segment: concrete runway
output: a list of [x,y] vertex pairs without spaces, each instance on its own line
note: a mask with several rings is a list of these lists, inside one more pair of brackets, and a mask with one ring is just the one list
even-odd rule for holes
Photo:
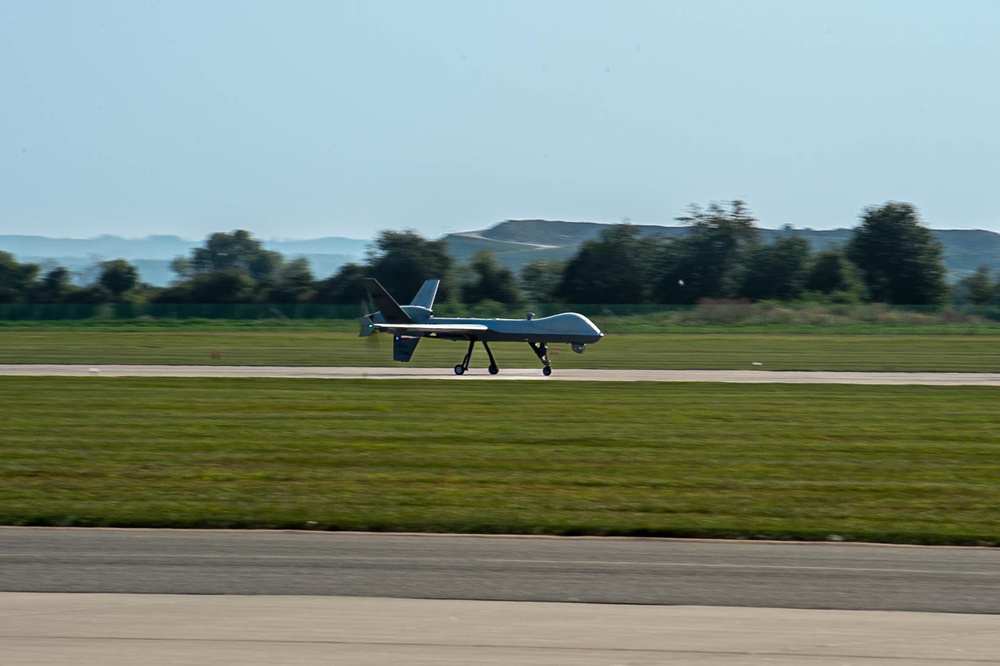
[[251,377],[357,379],[399,379],[410,378],[466,381],[470,379],[560,381],[643,381],[668,382],[778,383],[920,385],[961,385],[1000,386],[1000,373],[862,372],[827,372],[744,370],[663,370],[596,369],[554,369],[552,376],[544,377],[539,369],[505,368],[496,376],[490,376],[485,368],[473,368],[463,376],[456,376],[450,368],[423,368],[406,366],[380,367],[324,367],[145,365],[106,365],[0,364],[0,375],[13,376],[194,377]]
[[984,665],[1000,662],[1000,621],[997,616],[662,606],[638,606],[331,597],[259,597],[144,595],[71,595],[0,593],[0,661],[6,666],[78,666],[193,665],[288,666],[341,664],[354,666],[413,665],[458,666],[508,664],[522,666],[698,665],[789,666]]

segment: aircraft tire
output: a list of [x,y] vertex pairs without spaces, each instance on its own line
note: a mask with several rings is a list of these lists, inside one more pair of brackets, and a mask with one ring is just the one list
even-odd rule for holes
[[543,367],[542,372],[544,376],[550,376],[552,372],[552,367],[547,365]]
[[489,372],[491,375],[495,375],[499,373],[499,367],[494,365],[489,367]]
[[464,374],[465,370],[464,366],[462,365],[457,365],[454,367],[454,371],[456,375],[460,375]]

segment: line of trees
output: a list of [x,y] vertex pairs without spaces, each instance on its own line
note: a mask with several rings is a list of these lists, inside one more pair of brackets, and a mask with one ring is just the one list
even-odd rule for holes
[[624,225],[608,229],[599,240],[586,243],[565,268],[555,295],[572,303],[589,296],[601,303],[696,303],[707,299],[782,300],[810,299],[837,302],[879,302],[899,304],[928,305],[944,303],[948,295],[941,243],[920,222],[916,209],[910,204],[893,202],[864,210],[861,222],[845,246],[814,254],[807,241],[789,232],[770,243],[762,243],[756,221],[741,200],[723,204],[714,203],[705,208],[694,206],[679,220],[689,225],[681,237],[651,241],[640,236],[637,228]]
[[807,241],[789,232],[763,244],[756,220],[741,200],[692,207],[677,220],[688,225],[682,236],[643,235],[640,228],[630,224],[610,226],[566,261],[539,260],[525,265],[518,274],[503,266],[490,251],[480,251],[466,265],[457,265],[443,241],[428,240],[413,231],[381,231],[363,263],[349,263],[324,280],[315,278],[305,258],[286,259],[278,252],[267,250],[245,230],[210,235],[202,246],[171,262],[177,278],[168,288],[141,284],[138,270],[123,258],[99,263],[91,284],[76,286],[66,268],[17,262],[12,254],[0,251],[0,303],[309,303],[356,304],[362,299],[361,278],[373,276],[405,302],[426,278],[442,278],[439,301],[474,304],[486,311],[533,303],[618,304],[685,304],[716,300],[809,300],[842,303],[876,302],[913,305],[941,305],[950,298],[961,304],[1000,304],[1000,280],[994,281],[985,267],[948,289],[940,244],[920,222],[918,212],[911,204],[894,202],[866,209],[845,246],[814,253]]

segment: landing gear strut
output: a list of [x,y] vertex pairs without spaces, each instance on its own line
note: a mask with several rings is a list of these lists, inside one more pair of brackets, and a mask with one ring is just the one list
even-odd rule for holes
[[551,375],[552,371],[548,357],[547,342],[529,342],[530,346],[543,365],[542,374],[547,376]]
[[499,367],[496,362],[495,358],[492,353],[487,343],[483,340],[482,344],[488,355],[490,362],[488,370],[491,375],[495,375],[499,373]]
[[[468,350],[461,364],[455,366],[454,371],[456,375],[462,375],[468,370],[475,344],[477,340],[474,338],[470,339]],[[491,375],[495,375],[499,373],[499,367],[487,343],[483,340],[482,344],[488,355],[490,362],[488,370]]]

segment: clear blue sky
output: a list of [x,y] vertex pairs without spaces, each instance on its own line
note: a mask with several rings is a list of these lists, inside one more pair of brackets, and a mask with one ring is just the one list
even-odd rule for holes
[[430,238],[517,218],[670,224],[690,204],[743,198],[765,227],[851,228],[865,206],[895,200],[912,202],[931,228],[1000,228],[1000,3],[995,0],[632,0],[368,1],[325,0],[0,0],[0,232],[68,236],[175,234],[198,240],[213,232],[244,228],[263,239],[344,236],[369,239],[382,229],[414,229]]

